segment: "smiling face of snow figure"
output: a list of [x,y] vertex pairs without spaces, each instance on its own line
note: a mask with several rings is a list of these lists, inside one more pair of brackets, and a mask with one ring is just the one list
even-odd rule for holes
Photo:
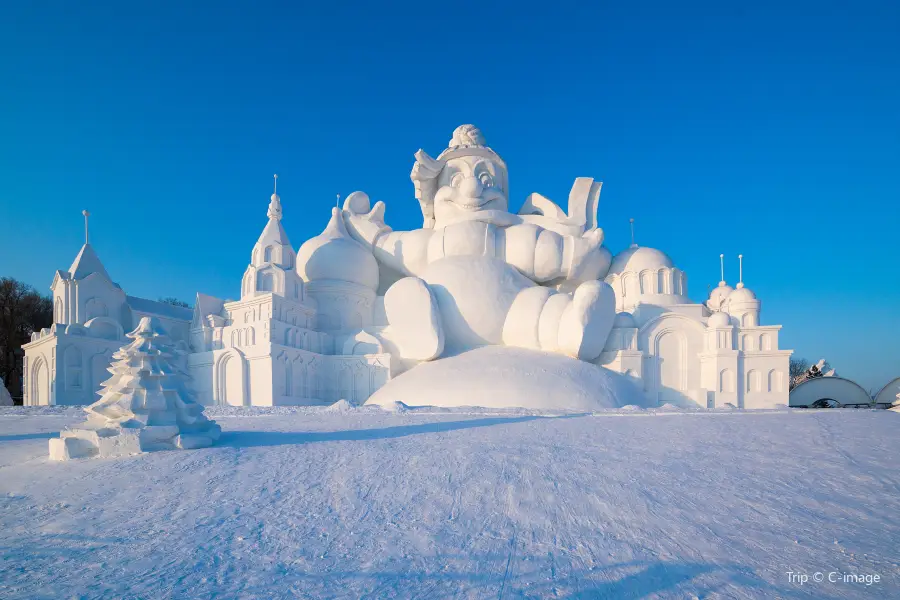
[[452,158],[447,161],[438,178],[438,190],[434,198],[434,214],[436,227],[455,221],[467,213],[490,210],[508,211],[507,191],[503,189],[506,178],[505,167],[500,163],[483,156],[471,155]]

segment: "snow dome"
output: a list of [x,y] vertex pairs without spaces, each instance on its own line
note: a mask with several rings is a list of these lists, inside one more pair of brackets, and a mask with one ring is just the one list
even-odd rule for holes
[[641,303],[665,306],[688,303],[685,274],[675,267],[673,261],[662,251],[652,248],[634,245],[615,256],[605,280],[616,292],[616,312],[631,311]]
[[724,281],[720,281],[718,286],[711,291],[710,296],[707,302],[707,305],[711,310],[716,311],[721,309],[727,299],[734,290],[731,286],[727,285]]
[[731,326],[730,318],[728,314],[724,312],[714,312],[709,318],[707,323],[707,327],[712,328],[722,328]]
[[757,301],[756,296],[750,289],[743,287],[739,284],[738,288],[729,294],[728,299],[729,304],[741,302],[748,302]]
[[331,219],[322,233],[305,242],[297,253],[297,270],[305,281],[335,280],[359,284],[373,290],[377,289],[379,277],[378,266],[373,254],[352,238],[346,229],[339,208],[333,208]]
[[672,268],[674,265],[672,261],[666,254],[659,250],[647,247],[634,246],[620,253],[614,257],[608,275],[620,274],[629,271],[641,271],[647,269]]

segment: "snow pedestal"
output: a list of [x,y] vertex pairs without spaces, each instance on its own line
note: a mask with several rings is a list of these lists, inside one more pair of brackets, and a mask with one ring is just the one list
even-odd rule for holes
[[101,399],[85,409],[90,415],[85,422],[62,431],[59,438],[51,439],[49,444],[50,458],[54,460],[88,457],[116,457],[156,450],[210,447],[218,438],[221,432],[219,425],[204,416],[202,406],[194,401],[186,385],[187,375],[177,364],[178,351],[173,347],[155,319],[146,316],[128,337],[134,340],[113,355],[114,362],[109,369],[113,376],[102,384]]
[[366,405],[379,405],[390,408],[398,402],[408,406],[426,406],[449,407],[473,406],[491,408],[516,407],[541,410],[592,411],[645,403],[639,389],[625,376],[589,363],[557,354],[519,348],[499,346],[486,346],[446,358],[422,363],[386,383],[367,400]]

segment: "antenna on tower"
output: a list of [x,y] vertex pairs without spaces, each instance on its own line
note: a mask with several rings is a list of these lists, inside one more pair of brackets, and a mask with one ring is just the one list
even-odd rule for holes
[[83,210],[82,213],[84,217],[85,233],[85,245],[89,245],[89,218],[90,214],[88,210]]
[[629,219],[631,231],[631,247],[636,249],[637,245],[635,242],[634,221],[635,221],[634,217]]
[[720,264],[721,278],[720,280],[723,285],[725,284],[724,271],[724,253],[720,253]]
[[744,255],[740,254],[738,255],[739,261],[739,281],[736,287],[739,288],[743,288],[744,286],[743,282],[742,269],[742,262],[743,256]]

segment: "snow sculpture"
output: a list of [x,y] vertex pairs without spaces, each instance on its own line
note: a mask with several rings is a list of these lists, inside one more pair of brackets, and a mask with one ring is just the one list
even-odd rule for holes
[[110,367],[111,376],[103,385],[102,398],[85,409],[90,415],[87,421],[61,432],[60,438],[50,440],[50,459],[57,460],[92,456],[115,457],[155,450],[208,447],[218,439],[221,431],[219,425],[203,416],[203,406],[194,401],[185,384],[187,376],[176,360],[181,353],[173,347],[155,319],[144,316],[135,330],[127,335],[132,341],[113,355],[114,362]]
[[587,361],[596,359],[603,349],[615,316],[615,294],[608,284],[597,280],[607,273],[611,255],[602,245],[604,232],[595,226],[600,183],[587,178],[576,179],[569,200],[569,214],[540,194],[530,194],[519,214],[508,213],[507,165],[488,145],[479,130],[470,124],[456,128],[449,146],[435,159],[419,149],[411,175],[425,220],[422,230],[395,232],[384,222],[385,204],[378,202],[372,207],[366,194],[356,191],[345,200],[343,215],[349,233],[372,252],[381,266],[402,276],[384,294],[384,308],[389,326],[383,334],[394,344],[402,360],[426,361],[490,344],[556,352]]
[[12,398],[6,387],[2,378],[0,378],[0,406],[13,406],[14,403]]

